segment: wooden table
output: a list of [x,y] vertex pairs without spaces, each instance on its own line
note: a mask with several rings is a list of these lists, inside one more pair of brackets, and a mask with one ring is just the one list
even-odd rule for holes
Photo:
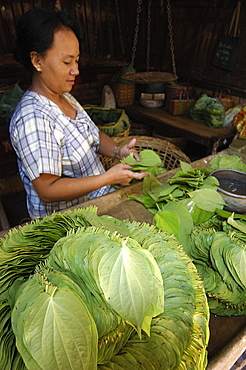
[[146,108],[138,104],[135,105],[124,108],[127,114],[131,120],[149,125],[161,135],[166,136],[183,137],[189,140],[205,146],[207,149],[207,155],[214,154],[216,153],[218,148],[221,147],[225,148],[229,146],[235,134],[228,128],[210,128],[208,125],[192,120],[186,116],[172,116],[163,108]]

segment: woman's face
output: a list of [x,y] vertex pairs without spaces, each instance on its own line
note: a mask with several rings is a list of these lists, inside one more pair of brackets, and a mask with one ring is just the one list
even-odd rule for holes
[[79,57],[79,42],[74,32],[69,29],[63,29],[55,31],[53,43],[52,47],[46,51],[44,56],[39,55],[39,64],[41,71],[38,73],[39,77],[39,82],[42,86],[40,87],[50,93],[60,94],[71,91],[72,88],[75,82],[75,78],[79,73],[78,65]]

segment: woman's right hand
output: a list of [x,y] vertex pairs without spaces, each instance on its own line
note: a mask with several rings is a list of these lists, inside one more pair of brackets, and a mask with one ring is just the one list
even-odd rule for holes
[[131,166],[127,164],[120,163],[115,165],[105,172],[105,175],[109,176],[108,177],[108,184],[129,184],[132,179],[136,179],[140,180],[146,176],[147,172],[140,171],[136,172],[131,171]]

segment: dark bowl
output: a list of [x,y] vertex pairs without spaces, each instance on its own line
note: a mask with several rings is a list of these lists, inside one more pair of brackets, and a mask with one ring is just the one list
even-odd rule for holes
[[211,172],[209,176],[213,176],[218,179],[219,183],[218,191],[222,196],[227,205],[223,208],[231,212],[242,213],[246,213],[246,173],[240,171],[228,169],[219,169]]

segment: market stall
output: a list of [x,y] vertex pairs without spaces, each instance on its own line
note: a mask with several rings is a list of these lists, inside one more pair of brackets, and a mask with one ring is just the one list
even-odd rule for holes
[[[229,370],[245,350],[245,340],[246,316],[230,317],[222,317],[211,314],[210,319],[210,338],[208,348],[208,369],[212,370],[227,369]],[[141,204],[127,198],[129,195],[136,192],[141,193],[142,183],[140,182],[133,185],[123,187],[110,194],[104,196],[91,201],[86,202],[70,209],[75,210],[79,208],[86,208],[90,206],[96,206],[98,210],[98,215],[109,215],[117,218],[121,220],[129,219],[131,221],[135,221],[147,223],[152,223],[153,215]],[[217,155],[212,155],[192,163],[192,168],[208,167],[210,160]],[[174,175],[177,169],[174,169],[158,176],[158,179],[163,183]],[[244,155],[227,148],[225,151],[218,153],[234,154],[244,157]],[[2,236],[8,232],[6,229],[1,235]]]

